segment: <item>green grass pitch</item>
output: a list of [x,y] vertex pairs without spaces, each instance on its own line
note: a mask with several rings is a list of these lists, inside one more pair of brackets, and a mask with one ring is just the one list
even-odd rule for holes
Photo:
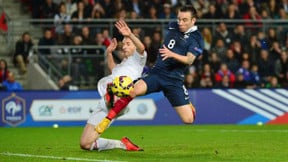
[[265,125],[261,126],[253,125],[177,125],[173,126],[111,126],[101,137],[119,139],[124,136],[127,136],[138,145],[144,148],[144,152],[129,152],[119,149],[99,152],[97,151],[84,151],[80,149],[79,144],[80,136],[83,128],[79,127],[64,127],[54,128],[50,127],[34,128],[0,128],[0,161],[7,162],[27,161],[31,162],[48,161],[94,161],[98,162],[102,161],[111,162],[121,161],[138,162],[182,162],[201,161],[205,162],[210,161],[218,161],[235,162],[233,161],[253,162],[257,161],[262,162],[281,162],[288,161],[288,125]]

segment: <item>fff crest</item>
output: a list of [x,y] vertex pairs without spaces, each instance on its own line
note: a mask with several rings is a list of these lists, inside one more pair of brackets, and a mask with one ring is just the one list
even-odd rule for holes
[[25,121],[26,114],[25,101],[24,99],[20,97],[13,93],[12,94],[12,95],[2,100],[2,120],[5,124],[6,123],[11,126],[16,126]]

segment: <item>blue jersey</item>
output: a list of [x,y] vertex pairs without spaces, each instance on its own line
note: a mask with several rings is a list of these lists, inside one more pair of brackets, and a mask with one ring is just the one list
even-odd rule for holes
[[[192,27],[190,30],[184,33],[179,31],[179,28],[177,22],[173,22],[168,25],[167,33],[165,37],[164,44],[169,50],[180,55],[186,56],[188,52],[190,52],[197,57],[202,54],[204,47],[204,41],[200,33],[197,28],[197,26]],[[188,65],[182,63],[172,58],[169,58],[165,60],[162,60],[162,56],[158,53],[157,60],[153,68],[151,69],[151,73],[155,73],[167,77],[184,81],[184,74],[188,66]]]

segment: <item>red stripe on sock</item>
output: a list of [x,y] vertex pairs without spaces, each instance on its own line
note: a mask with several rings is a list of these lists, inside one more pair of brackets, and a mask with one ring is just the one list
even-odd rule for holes
[[107,116],[107,118],[111,120],[117,116],[130,102],[133,98],[129,96],[130,97],[121,98],[116,101],[113,108],[110,110]]

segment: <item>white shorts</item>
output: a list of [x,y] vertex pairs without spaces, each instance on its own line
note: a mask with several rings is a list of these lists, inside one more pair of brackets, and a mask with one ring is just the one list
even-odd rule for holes
[[[88,123],[95,126],[99,124],[107,115],[108,114],[108,110],[107,110],[105,102],[103,98],[99,101],[99,102],[97,106],[94,108],[93,112],[90,116],[87,122]],[[111,124],[113,122],[112,120]]]
[[[88,123],[95,126],[97,125],[107,116],[108,112],[109,110],[110,112],[111,107],[107,108],[107,106],[103,97],[101,99],[95,107],[94,109],[93,107],[93,111],[89,118],[87,122]],[[128,108],[129,107],[124,108],[117,116],[118,117],[123,115],[129,111]],[[113,119],[109,126],[113,123],[114,120]]]

